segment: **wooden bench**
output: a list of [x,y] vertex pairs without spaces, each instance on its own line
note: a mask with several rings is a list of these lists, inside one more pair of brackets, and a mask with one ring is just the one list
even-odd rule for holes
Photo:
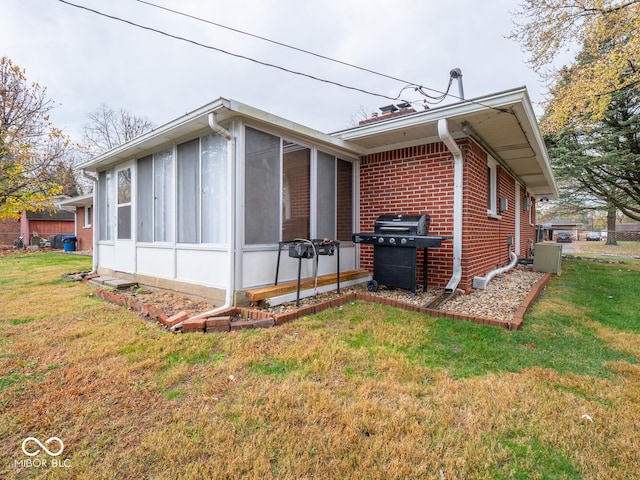
[[[276,297],[297,291],[297,281],[292,281],[270,286],[261,287],[245,291],[250,302],[257,303],[266,299]],[[361,278],[365,278],[370,275],[368,271],[363,268],[358,270],[351,270],[340,273],[340,283]],[[326,275],[318,276],[317,285],[318,287],[335,284],[337,280],[336,274],[328,274]],[[301,279],[301,291],[314,288],[315,280],[312,276],[311,278]]]

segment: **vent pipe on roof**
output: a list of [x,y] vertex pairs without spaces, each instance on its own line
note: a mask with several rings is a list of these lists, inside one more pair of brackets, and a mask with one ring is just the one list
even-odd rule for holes
[[455,68],[450,71],[450,75],[452,79],[457,79],[458,83],[459,96],[461,100],[465,99],[463,86],[462,77],[462,73],[460,68]]

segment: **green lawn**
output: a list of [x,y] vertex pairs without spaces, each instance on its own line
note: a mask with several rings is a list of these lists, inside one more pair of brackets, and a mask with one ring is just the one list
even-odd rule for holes
[[[61,280],[61,274],[90,268],[90,259],[64,254],[38,253],[0,257],[0,327],[4,333],[0,339],[0,478],[173,478],[328,478],[382,479],[395,478],[544,478],[627,479],[640,471],[640,313],[640,261],[612,264],[564,259],[562,276],[553,278],[519,331],[428,317],[383,306],[357,302],[269,330],[249,330],[228,334],[171,334],[125,309],[96,300],[90,287]],[[26,456],[20,447],[26,437],[62,439],[66,448],[60,457]],[[47,466],[25,464],[29,458],[48,460]],[[54,458],[66,462],[52,468]]]

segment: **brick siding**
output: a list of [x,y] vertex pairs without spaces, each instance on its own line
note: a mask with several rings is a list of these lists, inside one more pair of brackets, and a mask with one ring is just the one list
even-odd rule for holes
[[[454,170],[453,157],[444,144],[438,142],[429,144],[373,154],[363,158],[360,167],[360,232],[372,231],[376,217],[383,213],[430,214],[430,235],[453,236],[453,182]],[[515,180],[501,167],[497,166],[497,198],[508,198],[508,210],[500,213],[500,218],[492,218],[487,216],[487,154],[469,138],[458,142],[463,152],[464,159],[463,228],[462,279],[458,287],[468,292],[472,287],[473,276],[482,276],[491,270],[508,262],[507,237],[512,236],[515,243]],[[446,285],[452,274],[452,241],[448,240],[438,249],[430,249],[427,269],[429,285],[442,288]],[[520,204],[521,214],[521,247],[518,253],[522,257],[526,252],[528,239],[535,228],[529,226],[528,212],[524,212],[524,194],[523,190]],[[373,246],[361,244],[361,267],[373,271]],[[421,284],[422,272],[422,252],[419,252],[417,281]]]

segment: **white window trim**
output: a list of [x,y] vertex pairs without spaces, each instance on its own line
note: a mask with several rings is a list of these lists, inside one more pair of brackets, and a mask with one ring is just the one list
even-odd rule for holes
[[84,206],[84,223],[83,228],[91,228],[92,224],[92,207],[88,206]]

